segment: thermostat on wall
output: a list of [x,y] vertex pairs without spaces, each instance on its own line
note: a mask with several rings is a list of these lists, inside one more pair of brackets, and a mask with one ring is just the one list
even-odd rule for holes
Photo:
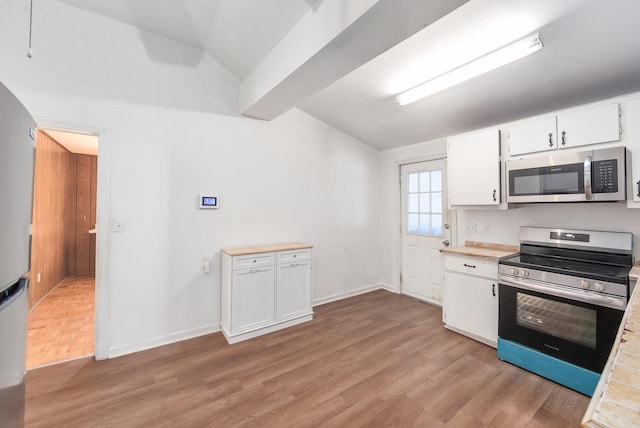
[[216,195],[206,195],[202,194],[200,195],[199,196],[199,208],[202,209],[217,209],[219,206],[219,197]]

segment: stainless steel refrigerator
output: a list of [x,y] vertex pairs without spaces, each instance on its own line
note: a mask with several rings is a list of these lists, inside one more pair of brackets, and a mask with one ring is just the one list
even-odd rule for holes
[[27,289],[30,252],[30,232],[33,190],[35,121],[20,102],[4,85],[0,82],[0,426],[8,428],[24,427],[24,416],[27,321],[28,297]]

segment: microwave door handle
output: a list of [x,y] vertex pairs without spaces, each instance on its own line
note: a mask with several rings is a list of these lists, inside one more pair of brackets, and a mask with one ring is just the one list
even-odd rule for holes
[[586,156],[584,162],[584,189],[586,200],[589,201],[592,199],[592,189],[591,176],[591,172],[592,156]]

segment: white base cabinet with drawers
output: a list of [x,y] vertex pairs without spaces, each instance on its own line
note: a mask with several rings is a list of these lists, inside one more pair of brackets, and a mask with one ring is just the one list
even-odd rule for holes
[[466,335],[496,348],[498,329],[498,266],[497,261],[445,254],[445,281],[443,305],[443,320],[447,328]]
[[230,344],[295,325],[312,319],[312,253],[311,246],[304,244],[284,244],[271,246],[222,249],[221,329]]

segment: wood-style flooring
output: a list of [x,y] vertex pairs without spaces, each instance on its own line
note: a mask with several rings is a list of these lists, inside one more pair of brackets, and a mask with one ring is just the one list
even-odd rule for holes
[[313,321],[233,345],[228,345],[220,332],[151,350],[98,362],[91,357],[28,371],[26,385],[26,427],[383,427],[578,427],[589,401],[587,397],[497,359],[494,349],[443,328],[440,309],[404,296],[380,290],[316,307]]
[[28,314],[27,368],[32,368],[89,355],[94,355],[95,320],[95,276],[72,276],[65,279],[36,305]]

